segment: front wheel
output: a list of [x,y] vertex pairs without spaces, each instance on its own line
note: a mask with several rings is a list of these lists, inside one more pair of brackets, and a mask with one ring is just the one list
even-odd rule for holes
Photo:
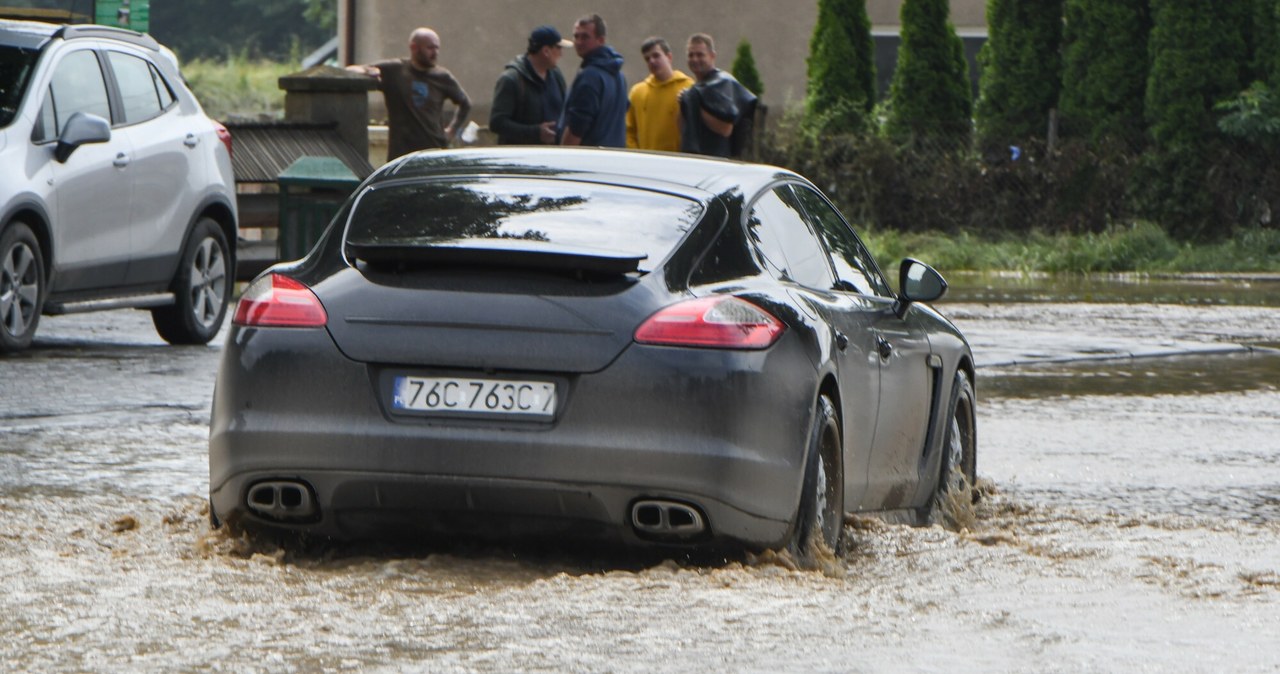
[[833,553],[839,552],[843,530],[844,508],[844,489],[841,433],[833,404],[826,395],[819,397],[808,439],[808,448],[802,492],[789,550],[802,557],[810,556],[819,544],[824,545]]
[[152,309],[153,322],[160,336],[170,344],[206,344],[215,336],[220,328],[229,303],[231,276],[231,258],[226,237],[216,222],[208,218],[202,218],[197,223],[184,250],[173,286],[176,300],[173,305]]
[[27,348],[31,343],[37,328],[43,305],[44,293],[44,279],[43,260],[39,243],[31,229],[25,223],[17,222],[12,224],[0,234],[0,312],[0,353],[16,352]]
[[[950,511],[965,508],[977,500],[977,492],[973,490],[976,480],[976,423],[975,394],[968,374],[962,370],[956,373],[949,408],[950,412],[946,435],[943,444],[938,483],[931,502],[930,521],[941,522],[948,517],[953,520],[959,519],[960,513]],[[961,522],[951,522],[957,526]]]

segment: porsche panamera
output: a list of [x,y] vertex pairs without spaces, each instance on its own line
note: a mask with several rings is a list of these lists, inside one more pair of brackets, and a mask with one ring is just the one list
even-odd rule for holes
[[901,262],[895,290],[844,217],[810,181],[782,168],[681,155],[593,149],[478,148],[412,154],[385,165],[355,191],[306,258],[269,268],[245,290],[236,308],[217,379],[209,444],[211,515],[215,522],[343,539],[446,535],[603,537],[638,546],[839,547],[845,512],[900,513],[923,519],[953,481],[975,479],[976,435],[973,356],[964,336],[930,304],[947,290],[941,274],[915,259]]

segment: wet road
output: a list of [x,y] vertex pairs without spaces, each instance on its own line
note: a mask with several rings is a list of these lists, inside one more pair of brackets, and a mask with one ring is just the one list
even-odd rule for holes
[[[146,313],[126,312],[58,318],[43,322],[36,349],[0,363],[0,671],[853,671],[1083,671],[1280,672],[1280,355],[1279,286],[1105,283],[1082,291],[978,279],[953,279],[953,299],[943,307],[972,339],[979,362],[979,470],[987,496],[976,509],[953,512],[964,529],[909,528],[851,516],[848,551],[811,571],[794,571],[786,559],[752,558],[709,567],[527,549],[452,547],[414,551],[346,548],[303,556],[208,531],[204,513],[208,411],[218,347],[167,348],[153,335]],[[1054,302],[1064,294],[1086,302]]]

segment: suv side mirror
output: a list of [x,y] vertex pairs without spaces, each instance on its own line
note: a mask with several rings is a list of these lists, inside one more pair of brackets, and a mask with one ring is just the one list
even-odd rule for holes
[[915,259],[908,258],[903,260],[900,266],[899,283],[900,293],[895,305],[895,312],[900,318],[904,316],[909,305],[915,302],[931,302],[940,298],[944,295],[949,286],[941,274],[928,265]]
[[102,117],[88,113],[76,112],[69,118],[58,139],[55,151],[55,159],[60,163],[65,163],[75,149],[84,144],[107,142],[111,137],[111,131],[109,123]]

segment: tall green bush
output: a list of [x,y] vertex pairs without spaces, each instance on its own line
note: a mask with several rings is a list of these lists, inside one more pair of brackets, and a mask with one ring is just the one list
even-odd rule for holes
[[1250,75],[1252,79],[1267,82],[1275,86],[1280,86],[1280,0],[1254,0],[1254,15],[1251,24],[1252,31],[1251,38],[1253,53]]
[[732,75],[745,87],[758,96],[764,94],[764,86],[760,77],[752,51],[750,42],[744,39],[739,43],[731,69]]
[[876,82],[873,44],[865,0],[819,0],[817,21],[810,44],[806,105],[807,124],[819,131],[833,133],[856,133],[868,128],[871,112],[876,102]]
[[898,142],[942,144],[948,147],[959,147],[967,143],[971,135],[972,113],[972,97],[968,63],[964,55],[962,43],[949,19],[949,4],[947,0],[904,0],[901,11],[901,42],[890,90],[891,107],[886,124],[887,133]]
[[1138,147],[1145,129],[1144,102],[1149,70],[1148,40],[1151,29],[1151,19],[1147,0],[1065,0],[1063,79],[1060,101],[1060,131],[1064,137],[1075,137],[1098,141],[1108,137],[1133,147]]
[[1249,55],[1246,46],[1246,24],[1252,17],[1251,4],[1216,0],[1152,0],[1153,26],[1151,37],[1152,70],[1149,76],[1145,102],[1150,137],[1154,144],[1140,185],[1152,217],[1181,236],[1210,237],[1229,233],[1232,223],[1215,217],[1214,196],[1207,187],[1212,156],[1218,154],[1222,145],[1213,114],[1214,104],[1237,94],[1242,88],[1242,77],[1248,70]]
[[1163,149],[1203,147],[1212,138],[1214,127],[1211,111],[1213,104],[1243,90],[1242,75],[1247,69],[1248,56],[1244,36],[1248,6],[1238,3],[1215,0],[1152,0],[1153,22],[1151,41],[1152,66],[1146,93],[1146,114],[1152,139]]
[[1029,139],[1046,137],[1051,110],[1057,108],[1061,83],[1061,48],[1063,25],[1063,0],[988,0],[986,10],[989,36],[978,55],[982,70],[979,99],[974,110],[979,142],[983,147],[1003,147],[1010,144],[1023,144]]

